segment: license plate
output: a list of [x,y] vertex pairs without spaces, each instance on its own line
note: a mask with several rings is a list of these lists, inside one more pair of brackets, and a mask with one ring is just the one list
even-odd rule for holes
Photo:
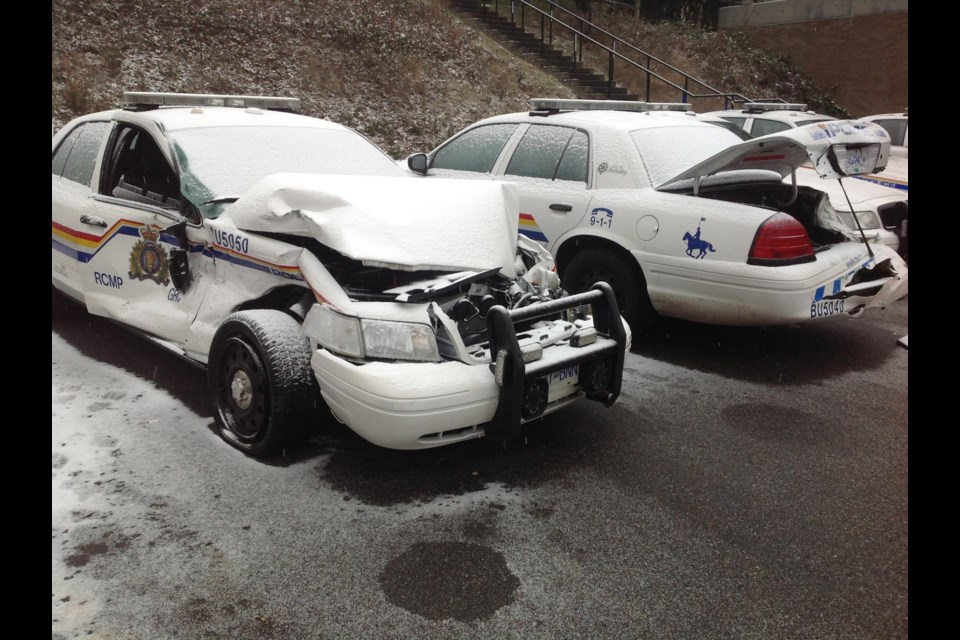
[[810,313],[810,318],[824,317],[843,313],[844,309],[844,299],[835,299],[833,300],[822,300],[812,303]]
[[548,402],[564,397],[575,391],[578,387],[579,373],[579,364],[559,371],[552,373],[547,376],[548,386]]

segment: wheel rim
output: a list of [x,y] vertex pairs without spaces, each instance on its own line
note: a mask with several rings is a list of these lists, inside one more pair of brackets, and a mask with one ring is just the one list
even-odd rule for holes
[[612,272],[598,267],[583,272],[577,284],[580,292],[588,291],[597,282],[604,281],[613,289],[614,295],[621,313],[623,313],[626,303],[626,293]]
[[218,378],[221,382],[217,396],[218,410],[224,424],[237,439],[246,442],[256,440],[265,430],[269,414],[269,386],[265,370],[259,357],[253,348],[239,337],[232,337],[227,340],[222,351],[218,371]]

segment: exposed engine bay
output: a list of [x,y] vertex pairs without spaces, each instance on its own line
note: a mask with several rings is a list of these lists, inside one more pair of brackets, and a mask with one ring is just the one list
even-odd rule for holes
[[[303,247],[317,257],[354,302],[394,302],[426,306],[442,357],[477,363],[490,361],[487,315],[491,308],[500,306],[508,310],[518,309],[537,303],[561,298],[568,293],[561,288],[551,255],[538,245],[521,238],[517,248],[515,265],[517,276],[511,280],[496,267],[481,271],[446,272],[433,270],[410,271],[371,266],[345,256],[312,238],[275,234],[259,234]],[[533,341],[545,346],[568,339],[587,323],[587,309],[578,308],[515,324],[515,328],[520,344]],[[460,340],[451,339],[454,333]]]

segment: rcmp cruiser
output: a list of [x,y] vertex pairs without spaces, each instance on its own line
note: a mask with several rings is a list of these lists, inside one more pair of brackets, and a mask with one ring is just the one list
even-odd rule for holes
[[54,287],[84,304],[89,312],[116,320],[206,367],[218,426],[225,440],[254,456],[269,456],[300,441],[320,417],[321,394],[335,416],[372,443],[399,449],[428,448],[485,436],[505,441],[518,435],[523,425],[585,397],[610,406],[619,395],[624,356],[630,339],[612,291],[604,282],[580,296],[565,295],[548,252],[517,235],[517,191],[499,183],[430,183],[413,179],[367,139],[344,126],[296,114],[298,100],[278,97],[124,93],[124,108],[77,117],[52,138],[52,280]]

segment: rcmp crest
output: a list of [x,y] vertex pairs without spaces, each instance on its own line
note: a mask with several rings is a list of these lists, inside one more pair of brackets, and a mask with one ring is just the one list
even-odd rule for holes
[[163,247],[159,245],[160,228],[143,227],[139,231],[141,238],[134,246],[130,256],[128,277],[139,280],[151,280],[164,286],[169,285],[169,268],[167,252]]

